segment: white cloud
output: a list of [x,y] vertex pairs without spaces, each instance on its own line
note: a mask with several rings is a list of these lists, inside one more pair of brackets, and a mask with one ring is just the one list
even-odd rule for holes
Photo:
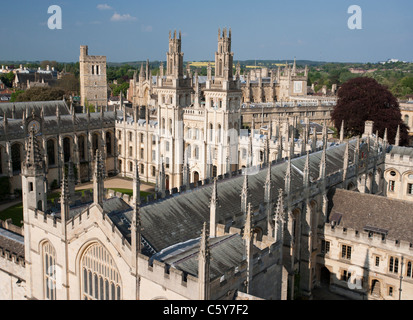
[[99,4],[97,7],[97,9],[102,10],[111,10],[114,9],[110,6],[106,4]]
[[147,26],[142,25],[142,28],[141,28],[143,32],[152,32],[153,28],[151,25],[147,25]]
[[121,15],[115,12],[113,16],[112,16],[110,20],[115,22],[126,21],[136,21],[137,19],[137,18],[132,16],[129,14],[125,14]]

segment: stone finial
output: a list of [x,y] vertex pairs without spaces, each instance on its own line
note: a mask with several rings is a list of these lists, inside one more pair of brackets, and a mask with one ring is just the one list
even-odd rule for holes
[[291,172],[292,174],[291,163],[291,159],[289,156],[287,163],[287,167],[285,177],[285,189],[288,194],[290,193],[291,189],[291,181],[292,177]]
[[325,178],[326,174],[326,145],[324,145],[320,163],[319,174],[319,178],[320,180]]
[[207,224],[208,223],[204,222],[200,241],[200,245],[198,259],[198,270],[199,292],[199,300],[210,300],[210,284],[209,286],[210,278],[210,262],[211,256],[209,244],[209,236],[208,231]]
[[218,213],[218,205],[217,184],[217,178],[215,178],[214,181],[211,198],[210,203],[210,234],[211,238],[217,237],[216,236],[217,217]]
[[277,202],[274,219],[275,226],[274,229],[274,240],[279,241],[283,239],[283,226],[285,222],[284,213],[284,197],[283,190],[279,189]]
[[248,176],[246,168],[244,174],[243,186],[241,192],[241,210],[244,215],[246,215],[247,211],[248,200],[249,196],[248,187]]
[[42,158],[40,146],[37,137],[35,136],[35,132],[32,128],[29,132],[29,134],[26,153],[26,158],[25,165],[26,169],[29,169],[37,171],[43,171],[44,169],[43,156]]
[[342,120],[340,132],[340,144],[343,143],[344,139],[344,120]]
[[398,125],[398,126],[395,139],[395,146],[399,146],[400,144],[400,125]]
[[99,149],[97,149],[96,152],[94,171],[93,178],[93,191],[94,203],[102,205],[103,204],[104,188],[104,166],[101,153]]

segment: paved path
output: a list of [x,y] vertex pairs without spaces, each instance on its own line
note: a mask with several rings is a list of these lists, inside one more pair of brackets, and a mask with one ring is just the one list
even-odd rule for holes
[[[113,178],[109,178],[104,181],[104,187],[108,189],[112,188],[133,189],[133,180],[115,177]],[[154,192],[154,186],[145,184],[141,182],[140,186],[140,190],[142,191],[149,192]],[[89,183],[80,184],[76,186],[76,190],[85,189],[89,189],[93,188],[93,182],[87,182]]]
[[1,204],[0,207],[0,212],[1,212],[11,207],[20,203],[22,203],[22,199],[20,198],[16,200],[15,200],[5,203]]

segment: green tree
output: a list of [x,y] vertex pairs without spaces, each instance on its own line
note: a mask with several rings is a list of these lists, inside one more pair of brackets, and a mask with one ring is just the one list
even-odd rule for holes
[[388,138],[390,143],[394,143],[397,129],[400,125],[400,145],[407,145],[408,141],[408,129],[402,120],[399,104],[397,100],[388,89],[380,84],[374,79],[367,77],[359,77],[350,80],[342,85],[338,92],[338,101],[332,113],[332,119],[338,131],[340,130],[342,121],[344,121],[344,129],[348,136],[361,135],[364,131],[365,121],[369,120],[374,121],[374,132],[378,131],[379,136],[383,136],[385,129],[388,129]]
[[15,76],[13,72],[8,72],[10,73],[0,75],[0,80],[3,82],[5,86],[11,88],[13,85],[13,81]]
[[65,95],[65,91],[61,89],[57,88],[43,87],[35,87],[27,90],[19,94],[16,98],[16,102],[33,101],[49,101],[62,100],[63,96]]
[[115,96],[119,96],[120,94],[121,91],[124,97],[125,96],[127,95],[127,91],[129,88],[129,83],[127,82],[123,82],[123,83],[114,87],[112,93]]

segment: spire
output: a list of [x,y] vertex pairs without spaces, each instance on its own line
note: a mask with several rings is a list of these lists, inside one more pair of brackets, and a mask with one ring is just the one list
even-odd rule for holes
[[150,68],[149,59],[147,59],[146,64],[146,79],[147,81],[150,80]]
[[[7,126],[8,120],[7,116],[6,111],[4,111],[3,116],[3,121],[5,126]],[[25,118],[25,113],[23,110],[23,115]]]
[[134,206],[139,206],[140,204],[140,184],[139,169],[138,160],[135,160],[134,163],[134,168],[133,187]]
[[271,165],[268,165],[267,168],[267,172],[265,184],[264,188],[265,190],[264,198],[264,202],[267,203],[271,202]]
[[187,150],[184,155],[183,173],[183,181],[182,185],[187,186],[189,186],[190,182],[190,170],[188,160],[188,155],[187,157],[188,150]]
[[218,212],[218,205],[217,184],[217,178],[215,178],[214,181],[211,198],[210,205],[210,237],[215,239],[216,235],[217,216]]
[[210,256],[211,256],[209,244],[209,236],[206,222],[204,222],[203,227],[202,233],[200,241],[200,246],[198,260],[198,272],[199,294],[199,300],[210,300],[210,288],[209,284],[210,278]]
[[283,225],[285,220],[284,217],[284,204],[283,197],[284,199],[283,190],[279,188],[277,205],[276,207],[274,219],[274,238],[276,242],[284,240],[283,239]]
[[210,63],[208,63],[207,68],[207,80],[212,80],[212,68]]
[[344,119],[341,124],[340,135],[340,144],[343,143],[344,139]]
[[285,179],[285,191],[289,194],[291,190],[291,178],[292,180],[291,173],[292,173],[291,168],[291,158],[289,157],[288,159],[286,172]]
[[311,149],[312,147],[312,152],[315,152],[317,148],[317,136],[316,127],[313,127],[313,133],[312,142]]
[[291,76],[296,76],[296,57],[294,57],[294,61],[291,74],[293,75]]
[[289,141],[289,158],[294,158],[295,152],[295,148],[294,137],[291,137]]
[[247,162],[247,167],[251,167],[253,164],[253,146],[252,141],[253,131],[252,129],[250,136],[249,135],[248,148],[248,152],[247,157],[248,155]]
[[142,61],[139,75],[139,80],[140,82],[144,81],[145,77],[144,66]]
[[310,183],[310,159],[309,152],[307,151],[305,164],[303,172],[303,183],[304,187],[308,187]]
[[132,263],[137,269],[137,253],[140,253],[142,249],[141,234],[141,227],[140,204],[140,183],[138,162],[139,161],[135,160],[134,165],[133,191],[134,206],[132,215],[131,228],[130,226],[131,234],[131,247],[133,259]]
[[236,79],[239,79],[240,78],[240,74],[241,70],[239,60],[236,65]]
[[264,160],[264,164],[268,166],[270,166],[270,151],[269,136],[268,134],[265,140],[265,145]]
[[346,146],[343,159],[343,180],[344,182],[347,177],[347,173],[349,162],[349,142],[346,142]]
[[360,138],[358,137],[357,136],[355,149],[354,156],[354,163],[356,164],[356,168],[358,168],[359,157],[360,149]]
[[272,236],[273,232],[272,227],[272,212],[273,214],[272,196],[271,189],[272,191],[271,180],[271,165],[268,165],[267,170],[267,175],[265,184],[264,189],[264,201],[266,209],[267,217],[267,232],[268,236]]
[[241,192],[241,210],[244,215],[244,217],[247,213],[247,208],[249,195],[248,190],[248,176],[247,171],[248,170],[244,169],[244,175],[243,186]]
[[399,146],[400,144],[400,125],[398,125],[398,126],[395,139],[395,146]]
[[61,216],[62,226],[65,231],[65,229],[66,223],[69,218],[69,214],[70,208],[69,206],[71,197],[67,177],[63,169],[63,174],[61,192],[60,200],[61,204]]
[[32,128],[29,132],[28,142],[27,145],[26,156],[25,169],[27,170],[34,171],[31,173],[39,172],[43,172],[44,170],[44,164],[39,143],[37,138],[33,129]]
[[253,251],[252,253],[253,245],[253,237],[252,222],[251,203],[248,203],[247,217],[246,217],[243,235],[243,240],[245,241],[245,245],[247,265],[247,270],[246,289],[246,293],[249,294],[250,293],[250,289],[253,272]]
[[326,145],[327,145],[328,138],[327,133],[327,129],[326,120],[324,120],[323,125],[322,137],[323,141],[323,146]]
[[383,139],[383,151],[386,152],[388,141],[388,139],[387,128],[385,128]]
[[276,139],[278,139],[277,148],[277,162],[281,161],[282,157],[282,153],[283,149],[282,148],[282,136],[280,136]]
[[96,152],[94,171],[93,180],[93,191],[94,203],[102,206],[103,202],[104,188],[104,177],[103,166],[103,162],[100,150],[98,149]]
[[160,168],[159,175],[159,186],[157,186],[161,189],[157,191],[161,193],[161,197],[164,198],[166,194],[166,182],[165,171],[163,159],[162,157]]
[[319,178],[320,180],[325,178],[326,174],[326,145],[325,147],[324,145],[323,150],[320,163],[320,167]]

